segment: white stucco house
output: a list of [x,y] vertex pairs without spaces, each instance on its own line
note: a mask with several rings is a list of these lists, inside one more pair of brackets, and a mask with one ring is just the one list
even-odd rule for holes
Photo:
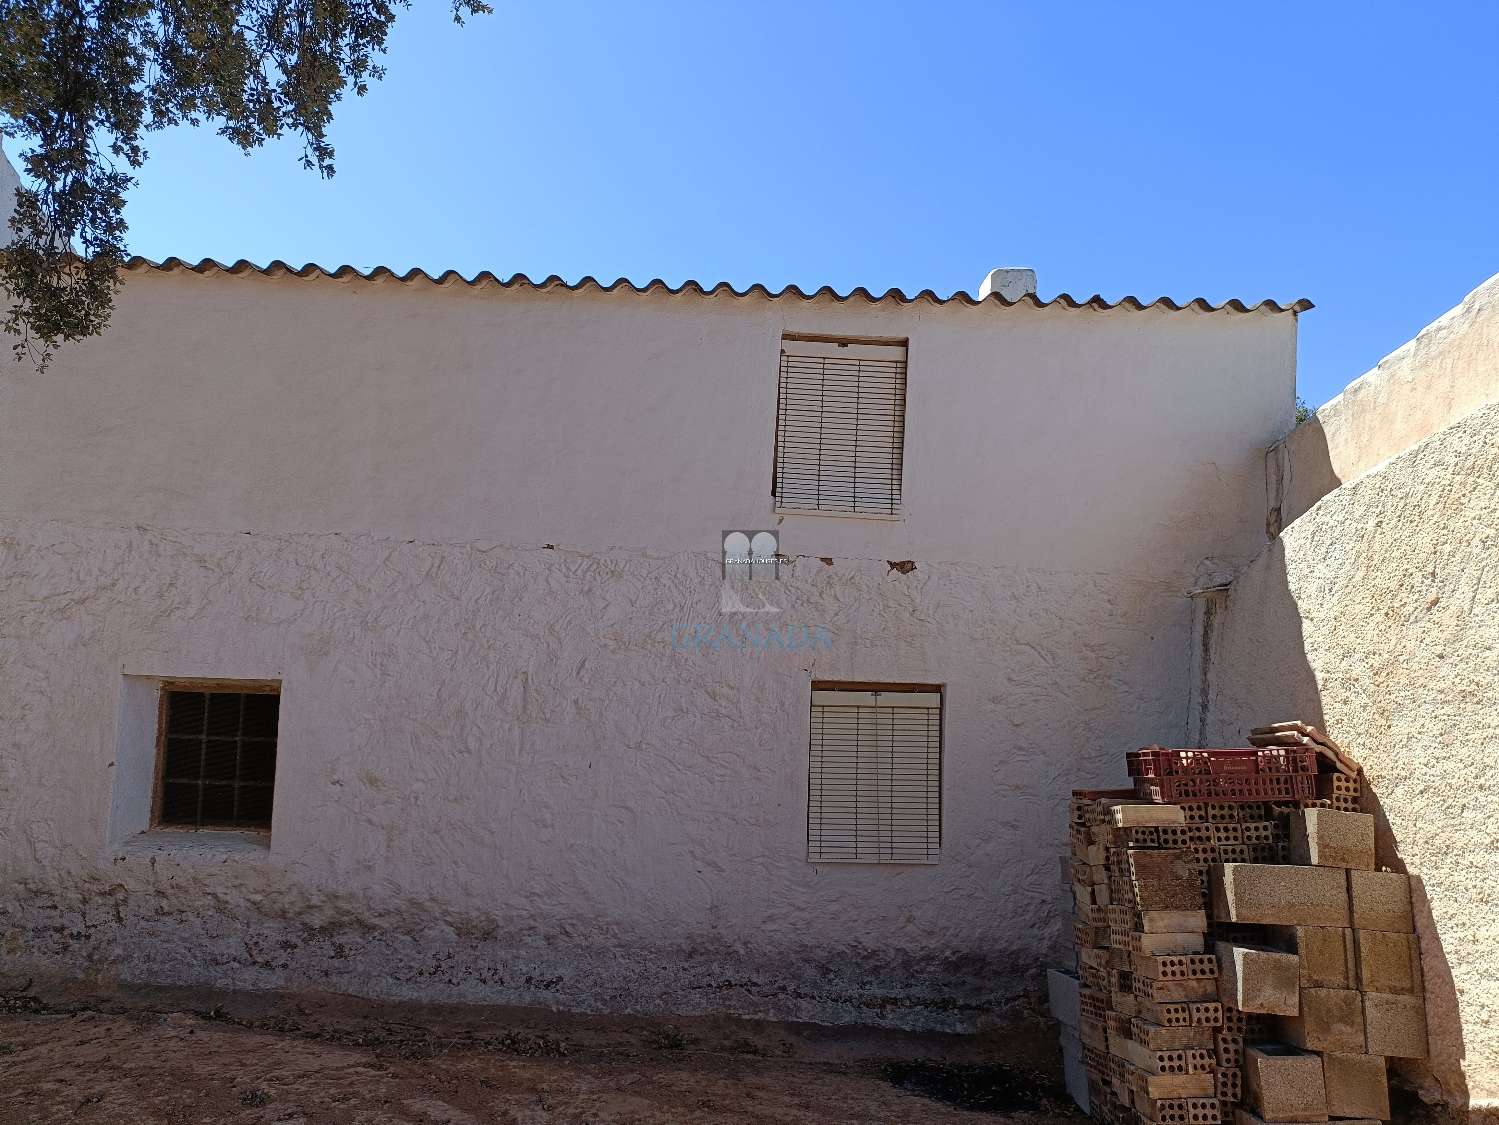
[[960,1029],[982,1024],[1036,978],[1061,933],[1056,881],[1066,793],[1074,784],[1116,783],[1123,750],[1186,737],[1193,658],[1191,591],[1248,562],[1266,545],[1264,454],[1292,425],[1298,305],[1039,299],[1027,270],[998,274],[974,298],[525,280],[132,260],[108,334],[64,349],[45,376],[15,365],[0,377],[0,944],[11,972],[612,1010],[715,1011]]

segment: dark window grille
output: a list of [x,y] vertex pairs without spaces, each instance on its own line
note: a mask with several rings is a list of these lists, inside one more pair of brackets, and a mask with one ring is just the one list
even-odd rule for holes
[[809,756],[808,853],[813,861],[929,863],[939,860],[941,842],[941,693],[935,688],[861,691],[813,688]]
[[855,341],[803,341],[790,337],[783,339],[780,363],[773,493],[778,509],[897,515],[901,504],[907,353],[905,344],[872,344]]
[[228,690],[168,690],[163,691],[161,774],[156,823],[168,826],[270,828],[276,756],[279,695],[271,691],[239,692]]

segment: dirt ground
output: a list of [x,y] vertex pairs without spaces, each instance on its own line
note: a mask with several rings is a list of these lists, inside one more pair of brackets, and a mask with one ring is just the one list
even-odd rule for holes
[[167,991],[104,994],[26,990],[0,998],[0,1122],[4,1125],[200,1125],[488,1125],[492,1123],[640,1123],[1014,1122],[1018,1125],[1075,1125],[1086,1120],[1067,1100],[1060,1084],[1054,1029],[1039,1020],[981,1036],[947,1036],[710,1018],[583,1017],[526,1009],[428,1008],[374,1004],[345,998]]

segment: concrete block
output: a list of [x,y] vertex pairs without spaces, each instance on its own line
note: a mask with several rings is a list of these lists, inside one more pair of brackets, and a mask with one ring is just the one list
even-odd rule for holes
[[1243,1078],[1246,1103],[1266,1122],[1320,1122],[1328,1120],[1328,1113],[1322,1060],[1319,1056],[1279,1044],[1260,1044],[1246,1048]]
[[1352,930],[1338,927],[1313,927],[1301,926],[1291,928],[1293,946],[1300,959],[1302,987],[1350,989],[1357,986],[1355,945]]
[[[1266,1121],[1252,1112],[1242,1107],[1238,1107],[1234,1110],[1233,1125],[1276,1125],[1276,1123]],[[1382,1125],[1379,1121],[1372,1119],[1339,1119],[1335,1125]],[[1229,1119],[1225,1117],[1225,1122]]]
[[1364,997],[1366,1024],[1366,1049],[1368,1053],[1398,1058],[1426,1058],[1428,1054],[1428,1037],[1423,998],[1418,996],[1404,996],[1368,993]]
[[1080,1013],[1080,982],[1075,974],[1053,969],[1048,972],[1048,989],[1051,1015],[1064,1027],[1071,1029],[1075,1032],[1079,1025]]
[[1349,923],[1349,895],[1344,871],[1325,867],[1303,867],[1273,864],[1224,863],[1212,866],[1211,878],[1213,915],[1216,921],[1255,924],[1347,927]]
[[1216,946],[1219,968],[1220,996],[1223,1003],[1244,1012],[1284,1015],[1296,1015],[1299,1011],[1301,964],[1297,955],[1254,946],[1219,942]]
[[1348,874],[1352,926],[1357,929],[1405,933],[1415,933],[1409,881],[1409,876],[1399,873],[1350,870]]
[[1061,1040],[1063,1063],[1064,1083],[1068,1094],[1084,1113],[1089,1113],[1088,1077],[1082,1051],[1081,1041],[1075,1036],[1064,1033]]
[[1142,911],[1200,911],[1204,905],[1201,876],[1190,852],[1182,849],[1132,849],[1127,852],[1127,862],[1136,908]]
[[1304,1049],[1354,1054],[1363,1052],[1366,1039],[1362,994],[1354,990],[1330,989],[1302,989],[1300,999],[1300,1012],[1297,1016],[1281,1017],[1278,1023],[1281,1037],[1287,1042]]
[[1327,1053],[1322,1055],[1329,1116],[1388,1120],[1391,1115],[1385,1059],[1378,1055]]
[[1368,992],[1398,995],[1420,995],[1424,989],[1418,941],[1415,935],[1371,930],[1356,930],[1356,941],[1359,989]]
[[1290,818],[1290,853],[1293,863],[1350,869],[1373,870],[1375,865],[1375,829],[1373,816],[1368,814],[1336,811],[1329,809],[1312,808],[1297,811]]

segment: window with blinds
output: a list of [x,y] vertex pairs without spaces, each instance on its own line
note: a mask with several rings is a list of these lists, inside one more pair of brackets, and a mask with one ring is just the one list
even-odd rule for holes
[[279,693],[261,685],[215,685],[211,689],[165,685],[162,692],[156,824],[168,827],[215,828],[270,828],[279,714]]
[[908,347],[904,341],[873,342],[787,334],[781,344],[773,490],[777,509],[894,516],[900,512]]
[[808,856],[813,862],[934,863],[939,859],[941,836],[941,779],[942,693],[935,685],[844,685],[813,683],[809,753]]

